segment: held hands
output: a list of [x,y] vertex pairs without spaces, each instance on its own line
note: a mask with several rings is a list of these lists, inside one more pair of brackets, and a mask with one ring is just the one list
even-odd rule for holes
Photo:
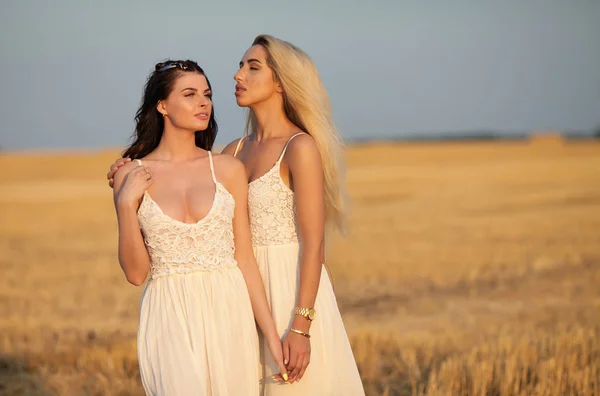
[[[293,383],[299,381],[303,376],[310,362],[311,346],[309,338],[301,334],[291,331],[290,330],[283,340],[284,361],[290,373],[289,376],[289,382]],[[307,319],[296,315],[291,327],[292,328],[304,333],[309,333],[309,329],[310,325]]]
[[115,199],[117,207],[137,207],[138,202],[142,197],[144,193],[153,183],[153,176],[151,170],[141,165],[131,170],[126,176],[116,198]]
[[285,366],[283,356],[282,343],[278,337],[272,337],[268,341],[268,346],[272,356],[274,360],[277,364],[279,368],[280,372],[272,376],[272,379],[278,382],[283,382],[288,380],[288,372]]

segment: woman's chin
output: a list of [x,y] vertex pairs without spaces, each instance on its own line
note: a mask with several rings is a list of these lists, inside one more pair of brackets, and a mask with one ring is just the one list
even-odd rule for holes
[[239,107],[248,107],[248,103],[247,103],[242,99],[240,97],[236,97],[236,102]]
[[208,122],[194,123],[194,124],[190,129],[194,131],[203,131],[207,129],[208,127],[209,122],[207,121]]

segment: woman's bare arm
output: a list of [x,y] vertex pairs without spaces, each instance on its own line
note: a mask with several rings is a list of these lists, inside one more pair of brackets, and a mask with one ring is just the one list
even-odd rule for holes
[[137,212],[141,198],[146,190],[152,183],[151,174],[147,168],[140,166],[135,162],[129,162],[115,175],[113,192],[114,202],[118,220],[118,256],[120,265],[127,279],[131,284],[140,285],[145,281],[150,267],[150,260],[138,222]]

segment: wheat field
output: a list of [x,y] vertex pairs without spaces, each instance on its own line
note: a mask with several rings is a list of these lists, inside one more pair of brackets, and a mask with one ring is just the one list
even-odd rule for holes
[[[350,198],[348,234],[332,237],[328,245],[328,265],[367,395],[600,395],[600,141],[543,141],[369,144],[347,148],[347,184]],[[116,259],[116,222],[105,174],[118,151],[66,153],[0,153],[0,395],[141,395],[135,343],[141,289],[127,284]]]

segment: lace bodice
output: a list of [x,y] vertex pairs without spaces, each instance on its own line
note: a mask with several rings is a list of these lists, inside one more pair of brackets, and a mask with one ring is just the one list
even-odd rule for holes
[[138,220],[151,261],[151,277],[155,278],[168,275],[189,273],[197,271],[208,271],[224,268],[232,268],[237,266],[234,256],[233,218],[234,214],[235,202],[232,196],[221,183],[217,182],[212,167],[212,157],[210,157],[211,170],[216,187],[213,203],[207,215],[196,223],[185,223],[174,219],[165,214],[149,194],[145,191],[138,213]]
[[284,183],[280,176],[280,165],[289,143],[298,134],[289,139],[275,165],[266,173],[249,184],[248,197],[248,207],[253,246],[284,245],[282,244],[298,243],[298,235],[295,198],[294,192]]
[[254,246],[278,245],[298,242],[294,193],[285,185],[280,176],[280,160],[275,166],[262,176],[249,184],[248,197],[248,204],[251,232]]

